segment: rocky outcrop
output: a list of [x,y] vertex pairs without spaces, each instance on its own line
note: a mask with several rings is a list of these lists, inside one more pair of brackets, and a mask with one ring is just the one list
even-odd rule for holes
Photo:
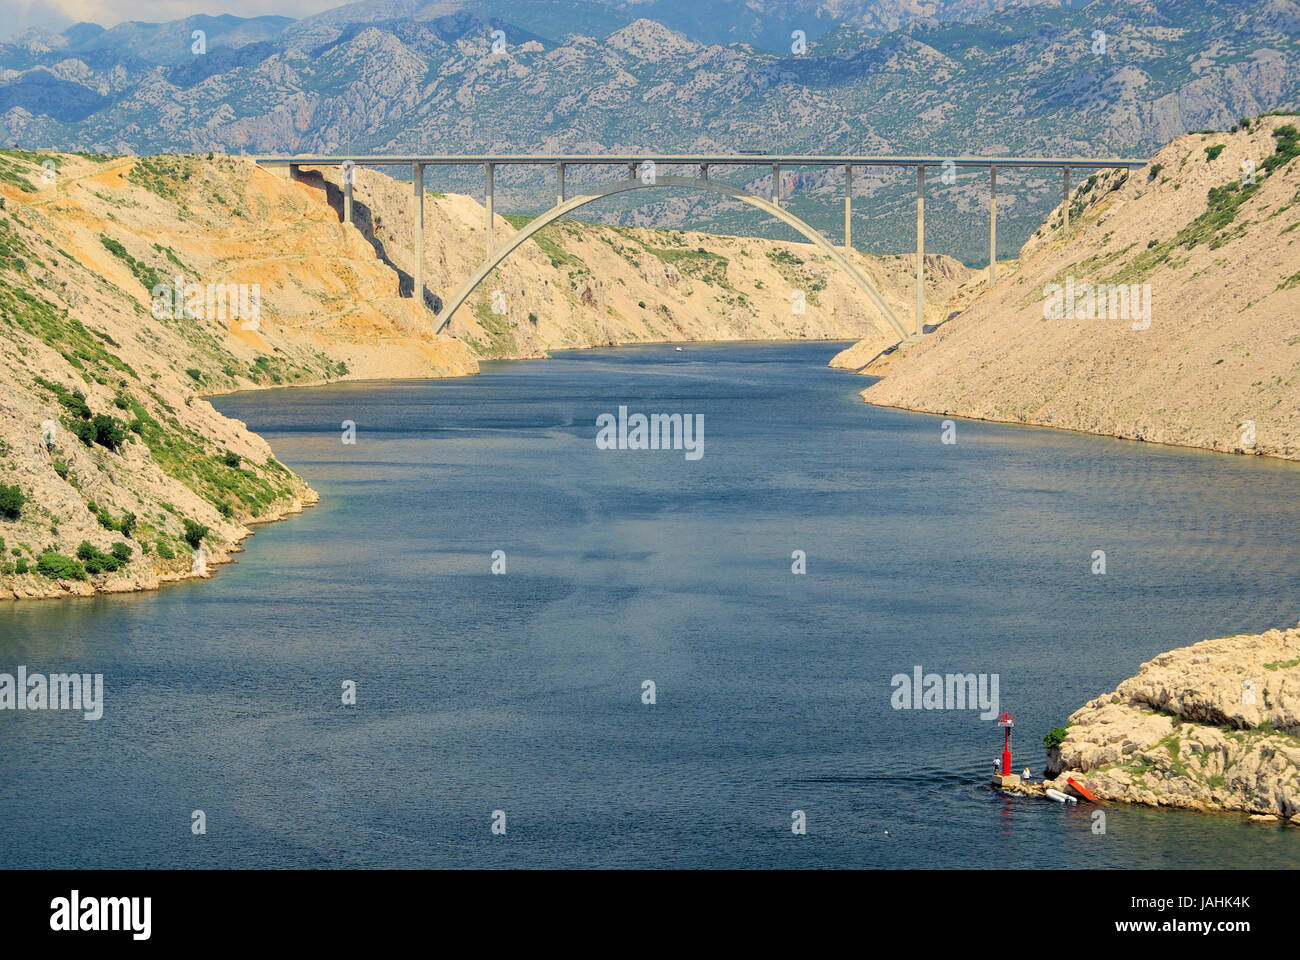
[[1300,458],[1300,381],[1293,375],[1300,356],[1300,216],[1299,116],[1262,117],[1234,133],[1187,135],[1166,146],[1143,170],[1103,173],[1080,184],[1072,196],[1069,228],[1059,207],[1023,249],[1017,274],[978,295],[968,307],[918,343],[901,349],[886,377],[861,394],[870,403],[950,416],[1055,427],[1145,441],[1291,459]]
[[861,371],[883,354],[895,346],[891,339],[873,331],[871,335],[860,340],[836,354],[827,365],[834,369]]
[[[929,334],[955,316],[984,291],[987,281],[987,270],[971,270],[948,256],[926,254],[925,259],[923,317],[924,333]],[[894,338],[873,330],[867,336],[834,356],[828,364],[831,368],[849,370],[868,376],[882,376],[910,350],[910,343],[897,344]],[[887,258],[901,273],[897,280],[910,300],[899,316],[908,330],[914,329],[915,317],[913,269],[915,261],[912,257]],[[998,261],[999,274],[1005,281],[1017,268],[1017,261]]]
[[1200,810],[1238,811],[1287,819],[1300,816],[1300,632],[1299,628],[1208,640],[1164,653],[1148,662],[1113,691],[1091,701],[1070,716],[1064,740],[1049,756],[1048,772],[1056,788],[1065,791],[1067,777],[1084,778],[1099,799]]

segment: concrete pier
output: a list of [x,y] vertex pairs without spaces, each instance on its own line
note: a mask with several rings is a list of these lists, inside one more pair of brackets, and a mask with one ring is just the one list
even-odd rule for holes
[[918,337],[923,333],[924,325],[924,209],[925,167],[918,164],[917,169],[916,281],[915,326],[915,333]]
[[1070,196],[1071,192],[1070,175],[1070,167],[1063,167],[1063,174],[1064,202],[1064,226],[1068,231],[1070,224]]
[[494,163],[486,163],[485,168],[485,223],[486,231],[485,260],[495,248],[494,229]]
[[845,165],[844,230],[844,247],[846,251],[852,250],[852,165]]
[[354,168],[346,168],[343,173],[344,185],[344,222],[349,224],[353,222],[353,178]]
[[996,224],[997,202],[997,166],[990,166],[991,187],[990,200],[989,269],[989,284],[991,288],[996,282]]
[[298,165],[287,160],[279,159],[263,159],[257,161],[259,166],[270,174],[288,180],[297,179]]
[[413,296],[418,307],[422,308],[424,301],[424,266],[425,262],[424,247],[424,165],[416,162],[413,166],[413,189],[415,200],[415,214],[413,263]]

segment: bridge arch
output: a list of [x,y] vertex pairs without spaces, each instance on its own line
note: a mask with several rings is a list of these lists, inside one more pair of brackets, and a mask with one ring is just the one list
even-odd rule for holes
[[434,323],[434,333],[440,332],[450,320],[456,309],[462,305],[493,269],[524,243],[545,227],[569,213],[604,197],[634,189],[671,186],[708,190],[741,200],[779,220],[798,232],[825,254],[860,288],[885,319],[900,341],[908,338],[907,331],[863,274],[844,255],[809,224],[777,204],[725,183],[700,178],[658,175],[652,183],[646,183],[636,177],[604,186],[556,205],[530,222],[494,250],[470,278],[445,302]]

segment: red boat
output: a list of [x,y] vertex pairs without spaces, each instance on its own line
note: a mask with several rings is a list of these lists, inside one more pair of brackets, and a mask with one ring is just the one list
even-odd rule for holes
[[1067,784],[1071,787],[1086,799],[1094,803],[1101,802],[1091,792],[1078,782],[1072,778],[1067,778]]

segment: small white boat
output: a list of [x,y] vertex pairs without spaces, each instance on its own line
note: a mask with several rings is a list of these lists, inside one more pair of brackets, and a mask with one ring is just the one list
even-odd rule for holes
[[677,346],[679,347],[675,347],[676,352],[681,352],[683,351],[683,347]]
[[1056,790],[1050,788],[1045,791],[1045,795],[1050,799],[1060,803],[1077,803],[1077,799]]

